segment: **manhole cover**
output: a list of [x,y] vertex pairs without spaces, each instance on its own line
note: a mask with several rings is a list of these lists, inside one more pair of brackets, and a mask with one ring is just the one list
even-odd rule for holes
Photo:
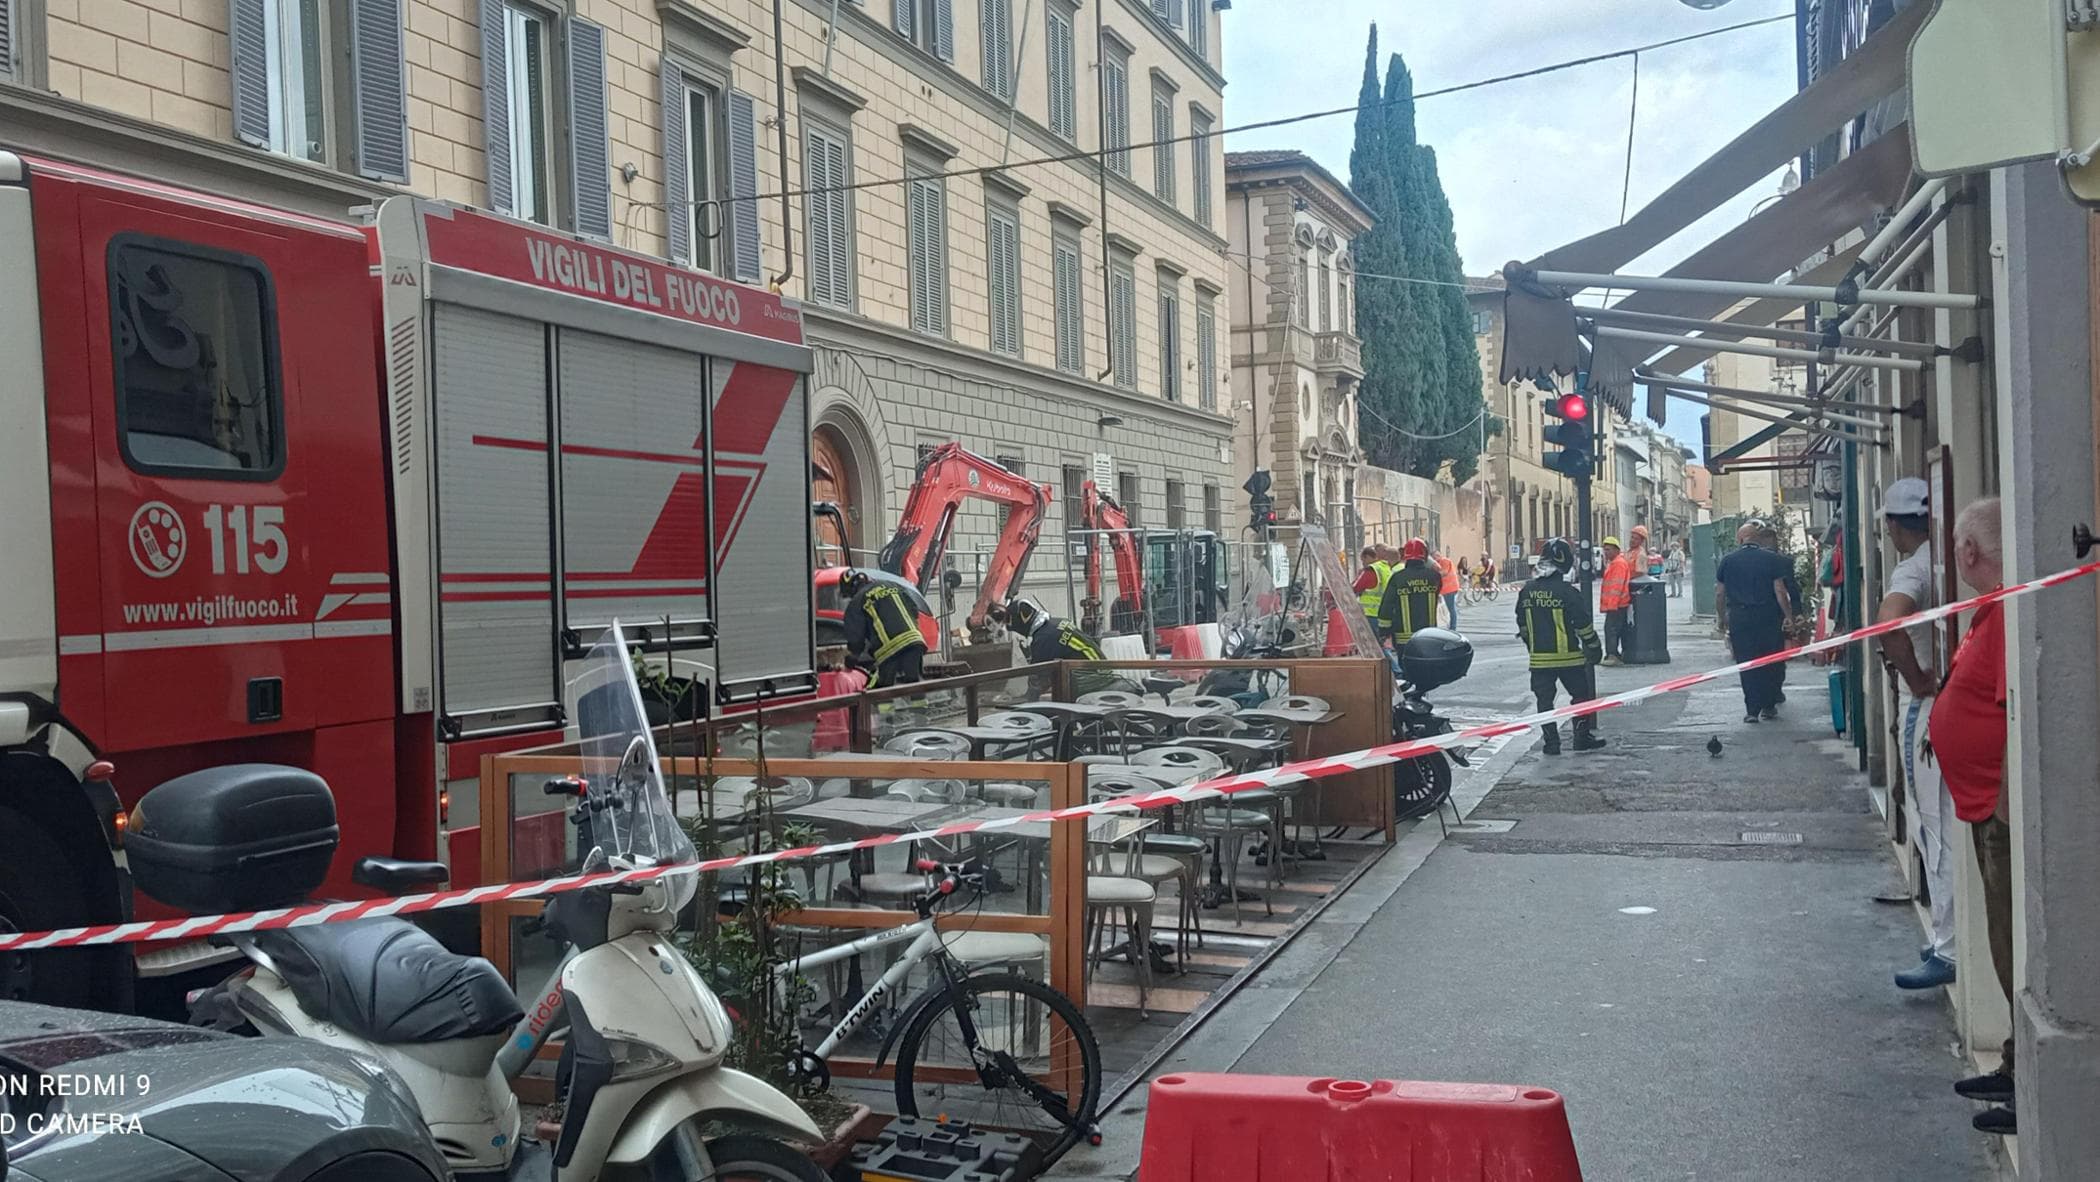
[[1745,831],[1740,834],[1741,844],[1766,845],[1800,845],[1803,840],[1802,834],[1797,833],[1762,831]]
[[1517,821],[1508,819],[1470,819],[1462,823],[1450,826],[1451,832],[1474,833],[1506,833],[1512,830]]

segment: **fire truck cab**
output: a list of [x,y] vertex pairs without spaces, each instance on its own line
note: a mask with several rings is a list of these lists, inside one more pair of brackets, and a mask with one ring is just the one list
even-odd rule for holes
[[[478,882],[478,763],[486,752],[558,740],[565,725],[564,670],[614,617],[641,625],[722,703],[813,692],[805,349],[799,309],[773,295],[535,226],[403,195],[344,223],[317,219],[68,164],[0,154],[0,409],[0,925],[24,931],[121,920],[133,907],[121,850],[122,810],[163,779],[215,764],[274,761],[313,769],[334,788],[342,837],[328,891],[352,896],[348,867],[367,853],[450,860],[456,884]],[[128,1004],[132,952],[119,949],[0,954],[0,996],[118,1007]],[[194,949],[141,953],[140,973],[176,971]]]

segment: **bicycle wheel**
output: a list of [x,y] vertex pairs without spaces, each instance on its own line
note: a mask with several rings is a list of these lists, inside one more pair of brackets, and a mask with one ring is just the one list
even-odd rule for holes
[[[895,1073],[895,1096],[900,1116],[917,1116],[924,1110],[979,1124],[1036,1134],[1049,1140],[1048,1153],[1052,1158],[1070,1148],[1093,1123],[1101,1086],[1101,1060],[1096,1038],[1078,1008],[1060,992],[1040,982],[1011,973],[989,973],[965,978],[947,995],[920,1010],[900,1040]],[[976,1035],[977,1053],[973,1055],[965,1036],[964,1017]]]

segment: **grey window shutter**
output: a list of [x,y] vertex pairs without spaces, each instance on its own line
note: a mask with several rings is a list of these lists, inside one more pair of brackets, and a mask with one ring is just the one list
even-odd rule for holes
[[489,207],[497,213],[508,215],[515,212],[511,152],[511,134],[508,96],[506,7],[502,0],[481,0],[480,8],[484,125]]
[[606,68],[603,28],[595,23],[572,17],[567,21],[567,35],[570,99],[570,131],[573,201],[576,231],[584,236],[605,239],[611,238],[611,207]]
[[1155,165],[1155,193],[1163,200],[1171,203],[1175,198],[1173,149],[1166,141],[1173,139],[1172,102],[1170,97],[1155,95],[1153,117],[1153,139],[1156,145],[1153,150]]
[[756,111],[753,97],[740,89],[727,92],[731,243],[735,279],[754,283],[761,278],[763,265],[760,238],[760,212],[757,204],[758,182]]
[[899,34],[909,39],[915,34],[914,8],[921,0],[892,0],[893,29]]
[[271,126],[264,0],[230,0],[229,17],[232,115],[235,137],[254,147],[268,147]]
[[1049,19],[1047,62],[1051,130],[1069,139],[1076,135],[1076,117],[1074,89],[1072,27],[1069,19],[1061,13],[1052,12]]
[[357,173],[367,178],[406,184],[408,179],[409,153],[401,0],[351,0],[351,49]]
[[[1182,27],[1182,0],[1164,0],[1165,11],[1163,15],[1169,24],[1177,28]],[[1202,0],[1195,0],[1197,4]]]
[[927,256],[927,228],[925,182],[914,180],[907,184],[907,219],[910,318],[913,328],[924,331],[928,325],[930,301],[927,286],[930,262]]
[[1151,5],[1153,13],[1162,20],[1168,19],[1168,0],[1151,0]]
[[14,0],[0,0],[0,77],[13,78],[18,72],[15,55],[13,24],[14,20]]
[[663,135],[663,175],[667,248],[668,256],[675,262],[690,263],[694,256],[691,231],[694,218],[690,204],[692,197],[688,185],[688,138],[686,128],[687,103],[683,72],[666,56],[660,61],[660,94]]
[[813,302],[835,306],[840,303],[833,266],[836,250],[833,240],[833,222],[830,209],[831,189],[837,182],[829,168],[828,138],[804,123],[803,187],[807,192],[804,198],[809,297]]
[[934,51],[941,60],[950,63],[955,61],[952,0],[932,0],[934,12]]
[[1010,99],[1014,96],[1011,57],[1013,52],[1010,27],[1012,0],[980,0],[980,30],[982,69],[985,88],[998,97]]
[[[853,301],[854,269],[852,246],[852,217],[851,194],[843,189],[826,194],[831,254],[830,265],[835,303],[841,307],[850,307]],[[829,140],[826,145],[827,174],[833,187],[848,184],[847,144],[840,140]]]
[[1215,405],[1216,375],[1215,314],[1212,300],[1207,296],[1199,306],[1196,321],[1198,343],[1197,390],[1199,405],[1204,409],[1213,409]]
[[1208,52],[1208,18],[1204,8],[1205,0],[1191,0],[1189,12],[1188,41],[1193,52],[1200,58],[1207,60]]
[[945,191],[940,181],[927,182],[929,194],[929,257],[932,263],[929,274],[930,316],[934,331],[944,333],[948,332],[948,281],[946,255]]

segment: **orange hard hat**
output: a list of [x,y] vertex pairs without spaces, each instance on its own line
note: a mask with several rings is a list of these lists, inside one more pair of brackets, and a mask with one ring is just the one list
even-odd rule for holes
[[1425,540],[1418,537],[1409,539],[1403,544],[1402,555],[1404,561],[1410,561],[1427,558],[1429,554],[1429,547]]

